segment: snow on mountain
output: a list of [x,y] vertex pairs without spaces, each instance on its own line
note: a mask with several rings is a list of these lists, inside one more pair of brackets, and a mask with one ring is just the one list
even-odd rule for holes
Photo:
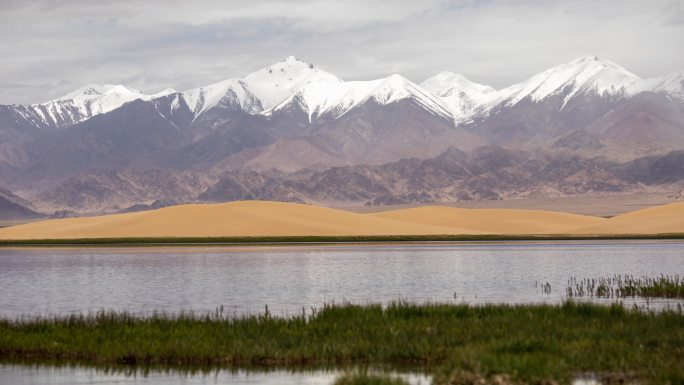
[[17,110],[27,119],[44,125],[60,127],[77,123],[97,115],[109,112],[128,102],[138,99],[149,100],[176,92],[170,88],[151,95],[145,94],[140,91],[122,85],[108,84],[99,85],[95,84],[89,84],[50,101],[26,106]]
[[[228,106],[232,108],[238,108],[249,114],[258,114],[276,105],[306,85],[313,83],[340,82],[338,78],[324,71],[315,68],[311,65],[290,56],[277,63],[252,73],[243,79],[229,79],[203,87],[189,90],[181,93],[187,104],[196,117],[216,106]],[[322,97],[319,95],[311,95],[312,98]]]
[[635,91],[649,91],[661,93],[666,95],[673,99],[684,102],[684,70],[680,71],[677,71],[661,77],[646,79],[638,86],[636,87]]
[[[418,86],[400,75],[392,75],[386,78],[367,81],[344,81],[331,74],[290,56],[279,62],[249,74],[243,79],[230,79],[180,93],[172,102],[177,107],[183,98],[195,117],[217,106],[239,109],[250,114],[271,114],[294,103],[309,115],[310,122],[324,115],[336,119],[354,107],[372,98],[376,103],[387,104],[409,97],[432,113],[459,121],[472,116],[483,114],[497,106],[512,106],[527,98],[537,102],[554,95],[563,95],[563,106],[576,95],[594,95],[627,96],[643,91],[659,92],[684,102],[684,71],[676,72],[663,77],[643,80],[617,64],[594,56],[586,56],[549,69],[522,82],[498,91],[489,86],[472,82],[462,75],[445,71],[427,79]],[[93,116],[111,111],[126,103],[137,99],[150,100],[177,93],[171,88],[150,95],[122,85],[108,84],[89,84],[49,102],[20,107],[16,110],[33,124],[60,127],[80,122]]]
[[468,79],[463,75],[447,71],[443,71],[431,77],[420,83],[420,86],[434,94],[441,96],[450,93],[450,91],[455,89],[466,92],[470,94],[488,94],[496,91],[493,87],[473,82]]
[[245,77],[244,81],[257,98],[260,100],[264,110],[268,110],[281,102],[290,96],[295,91],[310,83],[328,82],[335,83],[341,80],[331,74],[316,68],[311,64],[306,63],[297,59],[293,56],[290,56],[277,63],[252,73]]
[[167,88],[163,90],[153,94],[146,96],[150,99],[154,99],[162,97],[173,94],[179,92],[172,88]]
[[435,114],[446,118],[451,119],[451,113],[448,108],[444,103],[428,91],[398,74],[393,75],[375,82],[376,86],[362,100],[374,99],[377,103],[385,105],[403,99],[412,99],[417,103],[427,110]]
[[234,108],[238,108],[248,113],[255,114],[262,111],[262,106],[259,100],[248,88],[244,81],[239,79],[229,79],[214,84],[183,92],[182,95],[191,111],[197,116],[206,111],[218,105],[228,106]]
[[593,56],[585,56],[567,63],[551,68],[524,81],[501,90],[497,92],[497,96],[489,104],[494,106],[504,102],[509,107],[528,97],[533,101],[539,101],[552,95],[564,93],[564,104],[576,95],[594,93],[598,95],[629,95],[631,89],[642,80],[639,77],[613,62]]
[[385,78],[367,81],[336,81],[326,80],[307,83],[285,100],[266,113],[271,114],[294,103],[298,105],[309,114],[309,120],[312,121],[316,118],[324,115],[337,119],[355,107],[371,100],[380,105],[386,105],[402,99],[411,99],[433,114],[451,119],[451,112],[438,98],[402,76],[396,73]]
[[462,75],[447,71],[443,71],[438,74],[427,79],[419,85],[437,96],[448,106],[456,120],[468,115],[479,106],[487,102],[496,96],[496,90],[489,86],[473,82]]
[[173,89],[167,89],[155,94],[149,95],[135,89],[121,85],[106,84],[104,85],[89,85],[82,87],[63,96],[43,104],[53,104],[58,110],[60,105],[73,105],[86,116],[90,117],[99,114],[105,113],[117,108],[126,103],[138,99],[148,100],[175,92]]

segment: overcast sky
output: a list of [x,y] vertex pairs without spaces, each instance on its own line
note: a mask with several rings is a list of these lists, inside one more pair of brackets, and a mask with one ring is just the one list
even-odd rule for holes
[[240,77],[292,54],[346,80],[375,78],[397,72],[417,82],[441,70],[460,72],[472,80],[501,88],[553,66],[590,53],[610,59],[644,78],[684,69],[684,0],[562,0],[499,1],[495,0],[449,1],[429,0],[282,0],[198,1],[114,0],[0,0],[0,103],[30,103],[48,100],[88,83],[121,83],[150,93],[169,87],[182,90],[209,84],[226,78]]

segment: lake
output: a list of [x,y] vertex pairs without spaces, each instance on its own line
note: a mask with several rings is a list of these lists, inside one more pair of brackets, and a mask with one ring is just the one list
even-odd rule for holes
[[[557,303],[565,300],[565,290],[571,277],[592,278],[622,274],[656,276],[662,274],[684,274],[684,241],[570,241],[563,242],[451,243],[318,246],[147,247],[113,248],[0,248],[0,316],[7,318],[26,316],[83,313],[114,309],[146,314],[156,311],[175,313],[183,311],[210,312],[223,305],[224,313],[239,315],[261,313],[267,305],[273,316],[307,313],[328,303],[385,303],[398,300],[417,302],[472,303]],[[682,302],[675,300],[649,301],[648,306],[674,306]],[[544,292],[540,285],[550,283],[551,293]],[[643,305],[646,301],[638,299],[624,302]]]

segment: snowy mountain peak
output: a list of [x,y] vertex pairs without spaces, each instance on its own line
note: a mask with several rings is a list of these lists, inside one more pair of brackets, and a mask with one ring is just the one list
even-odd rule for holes
[[300,89],[308,83],[319,82],[341,82],[341,80],[333,75],[297,59],[293,56],[290,56],[277,63],[249,74],[244,80],[248,87],[261,102],[264,109],[269,109],[275,106],[287,98],[293,93]]
[[172,88],[167,88],[151,95],[150,96],[152,99],[165,96],[172,94],[179,92],[178,91]]
[[451,111],[455,119],[458,120],[468,115],[482,104],[490,100],[496,96],[496,90],[490,86],[472,82],[463,75],[447,71],[443,71],[423,81],[420,86],[441,98]]
[[601,62],[601,59],[596,55],[585,55],[574,60],[573,62],[581,63],[594,62]]
[[138,90],[118,84],[88,84],[55,99],[43,103],[33,104],[26,106],[27,110],[21,115],[37,124],[58,127],[63,127],[83,121],[97,115],[111,111],[128,102],[138,99],[150,100],[154,95],[147,95]]
[[371,100],[377,104],[386,105],[404,99],[410,98],[433,114],[446,118],[451,120],[451,115],[448,109],[439,99],[399,74],[394,74],[385,78],[367,81],[352,81],[346,82],[340,81],[320,80],[308,82],[296,92],[270,110],[266,112],[267,115],[291,105],[296,104],[309,114],[310,121],[320,116],[325,115],[335,119],[340,117],[357,106]]
[[249,113],[257,113],[261,111],[262,107],[258,100],[248,88],[245,82],[240,79],[229,79],[206,86],[194,89],[183,92],[183,97],[191,111],[197,116],[206,111],[218,105],[234,108],[238,108]]
[[593,55],[587,55],[574,60],[566,64],[559,65],[559,66],[553,68],[568,67],[576,67],[582,70],[591,70],[595,71],[608,70],[618,72],[626,76],[638,79],[639,77],[629,71],[623,67],[609,60]]
[[122,85],[112,84],[88,84],[53,100],[66,100],[82,98],[86,98],[90,99],[107,94],[134,95],[144,95],[139,91]]
[[477,83],[470,80],[461,74],[455,73],[448,71],[443,71],[427,79],[419,85],[437,96],[445,96],[449,94],[452,94],[457,91],[465,91],[463,92],[482,94],[495,92],[494,88],[490,86]]
[[388,104],[394,101],[406,98],[411,96],[412,87],[412,83],[404,77],[398,74],[393,74],[380,80],[378,85],[370,92],[372,93],[368,96],[373,98],[381,104]]
[[303,63],[308,65],[307,63],[303,61],[296,58],[295,56],[291,55],[282,59],[281,62],[288,63],[298,62]]
[[499,91],[497,96],[496,103],[505,101],[507,105],[513,105],[528,97],[535,102],[552,95],[564,93],[564,104],[576,95],[594,93],[598,95],[612,95],[627,94],[631,88],[641,80],[639,77],[613,62],[593,56],[585,56],[566,63],[553,67],[522,82]]

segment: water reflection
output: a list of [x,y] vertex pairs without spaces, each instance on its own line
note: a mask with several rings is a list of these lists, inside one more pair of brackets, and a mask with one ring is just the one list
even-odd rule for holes
[[[207,248],[146,248],[0,249],[0,316],[15,318],[22,315],[84,313],[102,310],[124,310],[135,313],[195,311],[201,313],[210,312],[223,305],[226,313],[239,315],[263,312],[266,304],[274,316],[300,314],[302,309],[319,308],[325,303],[349,301],[357,303],[385,303],[399,299],[415,302],[480,303],[557,303],[565,299],[565,288],[570,277],[594,277],[624,274],[653,276],[684,273],[684,243],[660,241],[578,242],[463,244],[261,247]],[[654,300],[650,306],[676,306],[681,300]],[[646,303],[642,300],[624,299],[627,305]],[[551,290],[544,293],[538,286],[549,282]],[[589,299],[609,303],[615,300]]]
[[[129,367],[105,368],[96,368],[80,366],[24,365],[0,364],[0,384],[28,385],[39,384],[64,385],[75,384],[174,384],[195,385],[216,384],[239,385],[277,384],[288,385],[308,384],[313,385],[331,385],[337,377],[345,373],[345,370],[338,369],[296,370],[278,370],[208,369],[181,370],[175,369],[145,369]],[[430,385],[430,378],[426,375],[417,373],[397,372],[389,372],[391,376],[401,377],[413,385]],[[371,370],[382,371],[376,368]],[[346,369],[350,371],[359,369]]]

